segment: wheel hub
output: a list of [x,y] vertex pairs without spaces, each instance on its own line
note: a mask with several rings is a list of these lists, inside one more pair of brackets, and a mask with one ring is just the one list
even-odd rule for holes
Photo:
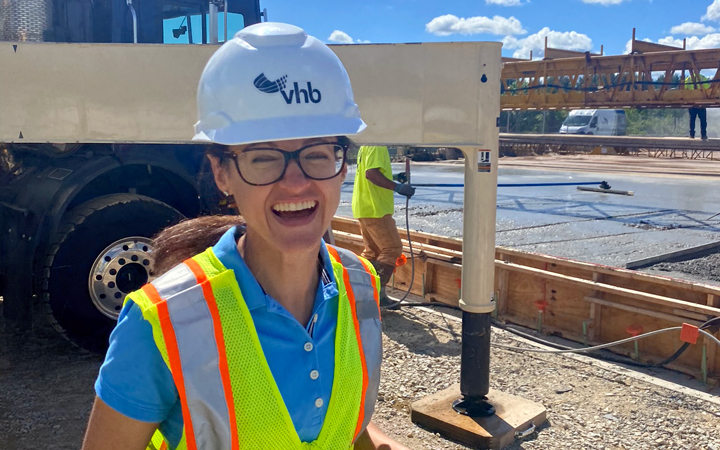
[[89,275],[89,288],[90,296],[94,304],[101,313],[112,319],[117,319],[123,304],[126,295],[140,288],[149,280],[153,260],[151,254],[152,248],[150,239],[136,236],[124,238],[111,244],[96,258]]

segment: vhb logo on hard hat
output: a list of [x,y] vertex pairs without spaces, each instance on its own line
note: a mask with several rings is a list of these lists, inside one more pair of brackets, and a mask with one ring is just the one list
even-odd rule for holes
[[311,82],[307,81],[307,89],[300,89],[298,82],[294,82],[293,87],[289,92],[289,96],[285,91],[287,79],[287,74],[274,81],[269,81],[263,72],[256,77],[253,83],[256,88],[262,92],[270,94],[280,92],[287,105],[292,104],[295,97],[297,103],[301,103],[301,92],[303,95],[304,103],[320,103],[322,98],[320,91],[312,88]]
[[328,46],[297,27],[286,24],[266,22],[248,27],[240,31],[213,54],[202,73],[197,94],[198,119],[193,140],[228,145],[342,135],[349,136],[356,135],[366,128],[354,99],[348,75],[339,59]]

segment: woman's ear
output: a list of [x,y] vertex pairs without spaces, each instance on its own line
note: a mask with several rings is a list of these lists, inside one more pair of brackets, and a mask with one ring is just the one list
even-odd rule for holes
[[207,156],[211,164],[212,169],[215,182],[220,191],[224,193],[230,192],[229,186],[230,186],[228,173],[226,166],[221,165],[220,159],[216,156],[207,154]]

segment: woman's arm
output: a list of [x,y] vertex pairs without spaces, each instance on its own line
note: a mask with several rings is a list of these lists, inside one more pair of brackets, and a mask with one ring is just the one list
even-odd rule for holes
[[376,426],[371,422],[363,433],[358,438],[355,444],[355,450],[410,450],[409,448],[396,442],[386,435]]
[[153,434],[157,428],[159,424],[138,421],[125,416],[111,408],[100,399],[96,397],[83,444],[82,450],[145,450]]

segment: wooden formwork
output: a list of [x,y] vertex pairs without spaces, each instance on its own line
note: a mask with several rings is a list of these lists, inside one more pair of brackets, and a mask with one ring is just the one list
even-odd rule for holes
[[[503,110],[589,108],[656,107],[669,107],[682,108],[692,106],[714,107],[720,105],[720,72],[718,64],[720,60],[720,49],[685,50],[668,47],[668,51],[608,56],[596,56],[589,54],[577,57],[536,61],[524,61],[506,62],[503,66],[501,78],[502,87],[501,106]],[[686,88],[683,84],[677,85],[670,82],[677,72],[683,77],[690,76],[692,80],[699,80],[700,71],[709,69],[717,72],[711,80]],[[662,74],[665,81],[658,81],[657,74]]]
[[[645,332],[686,324],[699,325],[711,318],[720,316],[720,288],[618,268],[498,247],[495,256],[495,288],[497,303],[497,315],[500,320],[533,328],[538,324],[538,302],[546,301],[548,305],[542,319],[543,333],[558,335],[570,340],[591,345],[611,342],[629,337],[627,328],[640,325]],[[425,301],[435,301],[457,305],[460,293],[462,258],[462,240],[411,231],[416,273],[411,293],[425,297]],[[708,376],[711,380],[720,378],[720,350],[714,341],[702,336],[676,360],[667,367],[701,378],[702,354],[705,345]],[[678,332],[668,332],[638,341],[640,361],[648,363],[660,362],[675,352],[683,343]],[[336,217],[332,223],[336,244],[360,253],[363,246],[357,222],[352,219]],[[406,290],[410,280],[409,247],[406,239],[402,240],[409,263],[398,268],[393,281],[396,288]],[[632,343],[610,348],[617,353],[630,356],[635,352]]]

